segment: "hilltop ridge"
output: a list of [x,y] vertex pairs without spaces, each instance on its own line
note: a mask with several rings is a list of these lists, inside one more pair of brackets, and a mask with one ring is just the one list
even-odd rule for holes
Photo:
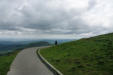
[[55,46],[42,50],[41,49],[41,54],[53,65],[58,69],[65,75],[112,75],[113,73],[113,33],[108,33],[110,34],[106,34],[93,37],[89,38],[84,38],[79,40],[66,43],[61,44],[57,46]]

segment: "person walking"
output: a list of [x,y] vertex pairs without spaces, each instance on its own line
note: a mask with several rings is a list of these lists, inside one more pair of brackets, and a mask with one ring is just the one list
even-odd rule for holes
[[58,45],[57,39],[55,42],[55,45]]

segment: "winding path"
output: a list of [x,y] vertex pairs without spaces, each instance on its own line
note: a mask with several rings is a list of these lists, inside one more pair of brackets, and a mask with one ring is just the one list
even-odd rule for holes
[[30,48],[22,50],[16,57],[14,61],[11,66],[11,68],[7,75],[54,75],[41,61],[38,56],[37,57],[36,50],[40,47],[36,47],[34,48]]

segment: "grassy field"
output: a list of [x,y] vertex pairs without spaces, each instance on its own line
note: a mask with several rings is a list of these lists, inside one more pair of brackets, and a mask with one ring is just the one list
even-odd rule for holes
[[16,51],[12,53],[9,53],[5,55],[0,56],[0,75],[6,75],[9,70],[11,64],[14,59],[19,51]]
[[80,40],[74,41],[67,43],[61,44],[57,46],[49,47],[51,48],[43,49],[41,50],[41,54],[53,65],[58,69],[65,75],[113,75],[113,33],[109,33],[111,34],[102,35],[90,38],[86,38],[85,40],[85,38]]

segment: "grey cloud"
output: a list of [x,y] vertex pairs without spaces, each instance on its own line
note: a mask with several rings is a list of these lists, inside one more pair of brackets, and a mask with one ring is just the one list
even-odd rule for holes
[[89,4],[88,10],[89,10],[93,9],[96,5],[97,1],[96,3],[96,0],[89,0],[88,4]]
[[[31,34],[30,32],[28,32],[29,29],[34,30],[36,31],[32,31],[33,36],[34,35],[42,34],[43,35],[47,34],[54,35],[52,34],[61,35],[71,35],[75,34],[79,35],[80,34],[92,32],[92,33],[97,34],[99,30],[100,31],[101,31],[105,30],[102,28],[90,27],[88,23],[87,23],[82,19],[82,15],[86,12],[93,8],[96,4],[96,1],[94,0],[89,0],[88,4],[90,5],[86,8],[81,9],[79,10],[75,8],[69,9],[67,9],[67,6],[69,5],[62,5],[65,4],[65,1],[59,2],[56,2],[56,6],[55,3],[56,0],[54,0],[54,3],[52,0],[9,0],[1,0],[0,3],[0,30],[16,31],[19,32],[23,33],[23,37],[25,33],[26,34],[28,35]],[[84,10],[87,9],[89,10]],[[22,28],[24,29],[21,29]],[[95,31],[96,30],[98,31]]]

